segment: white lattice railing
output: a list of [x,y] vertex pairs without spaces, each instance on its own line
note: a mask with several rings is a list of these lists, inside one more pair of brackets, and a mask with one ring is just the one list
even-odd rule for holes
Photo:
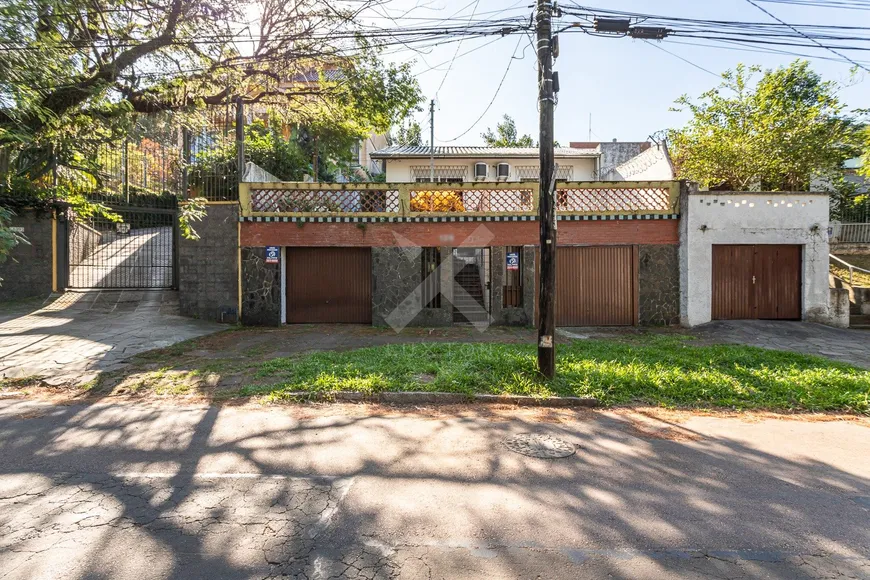
[[[538,209],[539,199],[538,184],[533,182],[445,184],[441,183],[343,184],[279,182],[275,183],[244,183],[239,186],[243,215],[294,215],[317,216],[366,215],[398,217],[428,215],[534,215]],[[635,182],[613,183],[558,182],[556,189],[556,209],[558,213],[571,215],[620,214],[641,215],[678,213],[679,182]]]

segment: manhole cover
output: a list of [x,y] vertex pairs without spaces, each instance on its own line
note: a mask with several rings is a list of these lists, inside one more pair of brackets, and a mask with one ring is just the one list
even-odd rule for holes
[[575,446],[567,442],[548,435],[532,434],[520,434],[503,441],[504,445],[510,450],[517,453],[531,457],[548,459],[563,458],[573,455],[576,451]]

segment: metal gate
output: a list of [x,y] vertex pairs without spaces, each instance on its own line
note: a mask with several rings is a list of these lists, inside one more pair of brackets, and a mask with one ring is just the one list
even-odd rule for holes
[[[68,261],[66,271],[66,287],[75,289],[90,288],[112,289],[135,288],[177,288],[177,256],[178,238],[177,209],[169,207],[110,206],[112,211],[121,216],[122,221],[116,222],[100,216],[80,220],[70,213],[66,225],[66,235]],[[163,205],[176,205],[174,198],[169,202],[163,201]]]
[[801,319],[802,269],[802,248],[798,245],[714,245],[712,249],[712,316],[713,320],[734,319]]
[[[556,326],[562,327],[583,326],[629,326],[638,324],[638,263],[636,246],[562,246],[557,249],[556,312]],[[540,286],[540,257],[536,262],[536,293]],[[538,314],[536,300],[536,320]]]
[[489,320],[491,294],[490,269],[490,248],[463,248],[453,249],[453,290],[454,322],[469,323],[485,322]]

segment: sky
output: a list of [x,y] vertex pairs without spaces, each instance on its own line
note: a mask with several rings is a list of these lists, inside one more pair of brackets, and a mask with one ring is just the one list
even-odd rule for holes
[[[553,69],[559,72],[561,90],[555,114],[555,138],[561,143],[589,140],[591,113],[591,141],[643,141],[656,131],[684,124],[688,116],[668,110],[683,93],[695,97],[721,82],[716,75],[741,63],[773,68],[790,63],[795,57],[791,56],[684,45],[685,39],[675,38],[651,44],[628,38],[604,38],[575,33],[560,35],[560,55]],[[436,98],[435,145],[483,145],[481,133],[498,122],[504,113],[514,117],[519,131],[537,136],[538,124],[535,56],[527,38],[514,35],[493,42],[493,38],[464,40],[452,65],[438,63],[450,62],[456,50],[456,43],[430,48],[420,55],[406,49],[383,57],[394,62],[414,61],[413,69],[426,99],[425,110],[414,115],[424,129],[424,139],[429,142],[428,102]],[[775,22],[745,0],[601,0],[586,6],[681,17],[762,22]],[[763,7],[790,24],[870,25],[870,11],[765,3]],[[839,95],[850,108],[870,108],[870,74],[862,71],[852,78],[849,63],[810,58],[813,68],[826,79],[845,84]],[[470,16],[476,5],[468,0],[394,0],[388,5],[392,17],[418,6],[407,17],[440,18]],[[510,8],[503,16],[530,14],[533,0],[480,0],[476,7],[477,16]],[[823,57],[838,58],[824,50],[790,49]],[[516,47],[516,56],[525,58],[513,60],[501,89],[495,93]],[[870,60],[870,55],[850,51],[851,58]],[[491,109],[474,125],[495,95]],[[698,66],[686,63],[661,49],[665,49]],[[464,52],[492,42],[487,46],[461,57]],[[383,18],[378,24],[386,27],[391,23]]]

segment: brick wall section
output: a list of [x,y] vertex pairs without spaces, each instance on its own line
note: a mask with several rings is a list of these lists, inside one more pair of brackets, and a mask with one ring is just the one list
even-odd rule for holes
[[[401,245],[414,245],[422,247],[451,246],[512,246],[537,245],[539,240],[539,225],[537,221],[483,222],[353,223],[242,222],[241,227],[242,246],[263,247],[268,245],[287,246],[340,246],[393,247]],[[636,244],[678,244],[678,220],[664,220],[562,221],[558,222],[558,243],[563,245]],[[478,245],[474,239],[482,240]]]
[[208,208],[208,215],[203,221],[193,224],[202,239],[190,240],[182,238],[179,244],[179,292],[180,308],[183,315],[204,319],[229,322],[235,322],[238,314],[238,205],[210,204]]
[[649,326],[663,326],[680,324],[680,296],[679,247],[674,245],[641,245],[638,250],[639,302],[639,324]]
[[281,325],[281,291],[280,264],[266,264],[265,259],[265,248],[257,248],[243,247],[241,251],[242,267],[242,323],[249,325],[277,326]]
[[20,213],[13,218],[11,226],[25,228],[23,233],[31,244],[20,244],[14,248],[4,263],[0,264],[0,301],[37,297],[47,297],[52,291],[52,271],[53,265],[52,242],[52,222],[51,215],[46,213],[40,214],[30,211]]

